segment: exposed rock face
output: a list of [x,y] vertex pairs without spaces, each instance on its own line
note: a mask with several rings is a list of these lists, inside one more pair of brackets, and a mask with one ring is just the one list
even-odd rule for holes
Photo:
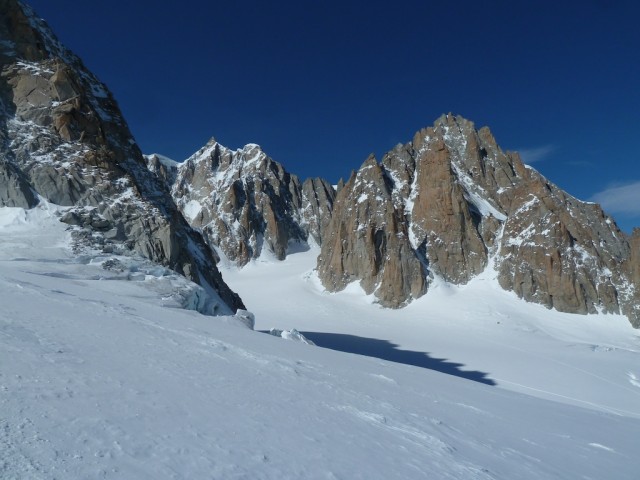
[[635,228],[630,239],[630,246],[631,252],[628,263],[628,271],[635,289],[633,299],[625,305],[623,305],[623,311],[631,320],[634,327],[640,328],[640,228]]
[[242,306],[240,299],[223,282],[210,252],[199,234],[192,230],[180,214],[164,184],[151,175],[110,92],[82,63],[79,58],[62,46],[43,21],[38,19],[32,10],[17,0],[0,0],[0,204],[30,207],[36,202],[33,192],[56,204],[77,207],[63,219],[76,228],[76,238],[97,247],[108,245],[112,248],[131,249],[188,277],[201,285],[218,300],[220,313],[228,313]]
[[0,159],[0,207],[4,206],[11,207],[18,207],[27,209],[32,208],[38,203],[36,196],[32,190],[27,180],[22,173],[14,166],[3,159]]
[[425,271],[421,262],[411,246],[408,232],[402,209],[398,210],[393,203],[391,182],[372,155],[340,191],[334,206],[334,213],[326,231],[318,264],[318,272],[325,286],[332,291],[342,290],[351,282],[358,280],[367,294],[374,293],[381,304],[391,307],[402,307],[409,299],[421,296],[425,290]]
[[164,156],[157,154],[153,154],[144,156],[148,169],[161,179],[164,184],[169,187],[175,182],[178,172],[179,163]]
[[630,263],[630,274],[634,284],[636,285],[640,285],[640,228],[635,228],[632,233],[630,240],[630,244],[631,252],[629,263]]
[[451,153],[442,135],[437,135],[432,129],[417,135],[413,143],[413,148],[416,166],[412,176],[412,189],[409,197],[410,201],[411,230],[416,246],[425,248],[428,260],[434,271],[443,277],[446,281],[454,283],[465,283],[471,278],[484,270],[487,262],[487,251],[478,229],[481,218],[479,214],[466,199],[464,189],[459,181],[451,160]]
[[241,266],[265,253],[269,254],[280,260],[284,259],[290,248],[306,248],[311,237],[316,243],[320,243],[332,210],[335,193],[331,185],[321,179],[309,179],[302,185],[297,177],[286,172],[284,168],[265,154],[258,145],[250,144],[238,150],[230,150],[213,139],[182,164],[172,164],[156,155],[147,156],[147,167],[169,183],[175,201],[192,226],[201,230],[208,244],[229,260]]
[[625,305],[628,295],[627,288],[629,281],[620,268],[629,254],[629,247],[625,240],[624,235],[610,219],[605,216],[599,206],[578,201],[548,182],[536,172],[531,170],[514,193],[513,204],[501,238],[498,261],[499,281],[504,288],[515,291],[521,297],[563,311],[581,313],[594,313],[598,311],[620,313],[619,296]]
[[332,215],[336,196],[336,192],[333,187],[325,180],[321,178],[309,178],[302,184],[302,209],[303,225],[318,245],[322,244],[325,232]]
[[[611,312],[626,314],[634,325],[640,324],[638,290],[640,234],[635,234],[630,245],[626,237],[598,205],[582,202],[565,193],[534,170],[524,165],[517,154],[501,151],[488,128],[476,129],[471,121],[445,114],[431,127],[419,131],[411,143],[398,146],[384,156],[380,165],[371,157],[339,192],[333,217],[326,230],[318,263],[319,276],[326,288],[333,291],[341,290],[351,281],[358,280],[366,292],[374,292],[382,305],[397,307],[424,293],[435,276],[455,284],[464,284],[488,268],[494,268],[500,285],[526,299],[561,311],[578,313]],[[384,280],[393,277],[392,284]]]

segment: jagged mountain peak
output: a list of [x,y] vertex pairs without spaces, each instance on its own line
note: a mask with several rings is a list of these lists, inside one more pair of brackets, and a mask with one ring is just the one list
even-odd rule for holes
[[309,179],[303,183],[294,175],[287,172],[283,166],[267,155],[259,145],[250,143],[236,150],[229,149],[212,139],[206,145],[175,168],[175,173],[168,174],[152,159],[147,157],[148,166],[168,183],[174,198],[191,225],[202,231],[209,244],[222,257],[241,266],[253,259],[266,255],[282,260],[290,249],[309,248],[309,244],[320,243],[323,229],[329,219],[335,193],[334,188],[322,179]]
[[248,174],[262,169],[263,170],[272,166],[277,170],[283,170],[282,166],[276,162],[264,152],[260,145],[253,143],[249,143],[242,147],[234,150],[225,146],[212,137],[206,144],[183,162],[185,164],[190,164],[194,166],[204,162],[210,170],[215,171],[228,170],[233,169],[237,170],[244,169],[243,174]]
[[[328,290],[339,290],[356,279],[368,293],[374,292],[382,305],[401,306],[425,292],[435,277],[454,284],[466,284],[488,268],[493,269],[500,285],[526,299],[563,311],[582,313],[609,312],[627,314],[634,325],[640,324],[637,282],[626,265],[636,265],[629,243],[617,226],[597,205],[579,201],[524,164],[517,153],[501,150],[489,128],[476,129],[474,123],[460,116],[445,113],[430,126],[419,130],[408,144],[398,145],[384,155],[381,164],[370,156],[339,193],[333,217],[325,236],[334,240],[323,245],[318,265],[319,276]],[[422,268],[405,269],[424,279],[425,288],[395,289],[383,280],[384,270],[406,260],[408,248]],[[389,234],[409,240],[392,245],[378,241]],[[385,252],[385,263],[370,264],[376,253]],[[418,279],[403,277],[399,284],[406,285]],[[375,209],[360,209],[358,205],[370,205],[375,198]],[[384,212],[394,212],[383,221],[378,218]],[[376,182],[376,178],[385,178],[385,183]],[[373,232],[362,237],[361,232]]]
[[336,197],[332,217],[325,230],[318,263],[318,273],[325,287],[332,291],[341,290],[354,281],[358,281],[367,294],[374,294],[383,305],[396,308],[406,305],[410,299],[419,297],[424,293],[426,285],[426,271],[422,261],[414,254],[410,242],[410,234],[404,221],[403,210],[396,207],[392,194],[392,182],[374,156],[370,155],[360,168],[340,190]]
[[40,61],[53,56],[72,60],[78,62],[78,58],[59,42],[44,20],[38,17],[30,6],[19,0],[0,0],[0,5],[5,21],[1,24],[3,41],[0,45],[0,55],[14,56],[29,61]]
[[276,162],[263,151],[260,145],[253,143],[249,143],[235,151],[236,154],[233,159],[244,169],[258,170],[262,168],[266,168],[271,165],[274,165],[276,169],[284,171],[281,165],[277,162]]
[[253,143],[249,143],[245,145],[241,148],[237,150],[242,151],[247,153],[250,153],[258,151],[259,152],[263,152],[262,148],[259,144]]

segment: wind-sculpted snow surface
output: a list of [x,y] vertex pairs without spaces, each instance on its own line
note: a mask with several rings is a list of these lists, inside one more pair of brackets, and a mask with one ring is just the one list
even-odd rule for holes
[[164,184],[148,172],[143,158],[110,92],[82,63],[80,59],[60,44],[49,28],[28,6],[16,0],[0,0],[0,206],[34,207],[38,195],[55,204],[76,207],[62,219],[73,227],[77,248],[104,248],[108,250],[135,251],[182,274],[201,285],[218,299],[219,312],[228,313],[242,306],[242,302],[223,282],[216,268],[214,258],[199,234],[192,230],[180,214]]
[[[44,204],[33,209],[0,208],[0,405],[0,476],[3,480],[85,478],[159,480],[180,478],[313,479],[339,478],[469,480],[612,478],[626,480],[638,478],[636,447],[640,438],[640,415],[636,401],[630,412],[593,405],[584,408],[558,395],[552,401],[503,389],[501,379],[496,387],[420,367],[334,351],[251,331],[239,317],[207,317],[181,308],[169,294],[170,272],[134,272],[131,257],[78,257],[71,248],[69,234],[55,217],[58,209]],[[294,321],[301,329],[326,324],[324,314],[335,315],[334,325],[360,325],[374,334],[387,324],[387,333],[399,333],[396,318],[382,323],[380,315],[400,313],[363,303],[361,294],[325,294],[308,277],[283,271],[300,259],[312,266],[314,258],[308,252],[289,256],[283,263],[255,264],[234,272],[238,285],[256,295],[272,295],[275,287],[298,285],[290,302],[259,301],[265,310],[257,313],[256,321],[291,330]],[[638,396],[637,332],[619,322],[617,330],[602,323],[597,337],[607,342],[587,351],[599,364],[582,362],[588,355],[584,341],[596,335],[582,329],[569,329],[555,345],[558,363],[552,370],[544,359],[521,368],[526,352],[501,347],[498,365],[508,366],[517,382],[552,391],[556,372],[564,374],[574,358],[594,376],[578,372],[564,379],[576,397],[588,391],[582,381],[589,378],[606,395],[627,381],[627,397]],[[494,335],[501,327],[512,347],[552,352],[547,334],[522,329],[531,322],[526,318],[493,315]],[[480,365],[485,338],[469,319],[458,330],[449,322],[449,346],[461,345],[446,357],[466,352],[464,371]],[[277,280],[264,289],[251,288],[264,275]],[[416,340],[431,338],[423,329],[403,330]],[[489,330],[490,313],[482,311],[483,329]],[[617,372],[615,359],[625,359],[626,368]],[[500,376],[488,370],[490,379]]]

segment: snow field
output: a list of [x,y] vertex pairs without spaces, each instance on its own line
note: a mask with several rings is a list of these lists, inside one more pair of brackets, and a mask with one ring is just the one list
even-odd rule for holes
[[[283,264],[258,264],[236,273],[222,272],[256,315],[256,329],[275,328],[386,339],[402,346],[464,363],[457,371],[482,370],[498,383],[494,386],[432,369],[366,356],[338,352],[251,331],[239,317],[206,317],[166,299],[171,286],[183,288],[167,271],[135,280],[103,270],[100,259],[76,258],[68,250],[65,226],[57,222],[51,206],[27,212],[0,208],[0,479],[67,479],[71,478],[200,479],[520,479],[637,478],[637,444],[640,439],[640,422],[635,414],[611,413],[602,408],[575,406],[575,402],[510,391],[502,376],[531,387],[559,388],[548,368],[579,374],[578,363],[594,358],[580,368],[613,381],[612,385],[585,374],[595,389],[619,389],[607,409],[631,408],[623,399],[637,390],[637,336],[614,317],[608,324],[589,319],[587,328],[575,333],[571,317],[560,322],[531,319],[528,307],[518,303],[477,307],[475,318],[461,317],[457,326],[432,304],[389,313],[369,304],[356,290],[340,295],[323,294],[308,271],[309,253],[296,254]],[[442,288],[440,309],[448,308],[451,315],[465,313],[459,292]],[[484,345],[489,337],[497,339],[491,356]],[[576,387],[573,396],[584,400],[595,400]],[[252,295],[270,302],[254,305]],[[603,340],[590,345],[595,335]]]
[[289,256],[284,262],[256,261],[240,270],[229,266],[223,270],[223,276],[232,289],[236,290],[256,315],[256,330],[295,328],[320,346],[324,343],[313,338],[323,333],[325,346],[333,346],[342,336],[370,343],[373,355],[390,356],[389,345],[375,346],[380,342],[395,345],[393,356],[402,357],[401,352],[412,352],[458,364],[459,368],[453,373],[463,377],[465,372],[481,372],[503,388],[573,405],[640,418],[640,389],[630,381],[629,373],[640,375],[640,332],[632,328],[622,315],[571,315],[549,310],[539,305],[523,302],[499,287],[490,268],[466,286],[453,286],[436,280],[424,297],[399,310],[382,309],[373,303],[373,296],[366,296],[355,282],[342,292],[333,295],[325,291],[313,271],[318,249]]

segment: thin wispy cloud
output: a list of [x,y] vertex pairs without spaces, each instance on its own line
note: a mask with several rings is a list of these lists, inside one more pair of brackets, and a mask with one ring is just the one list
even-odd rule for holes
[[595,194],[590,200],[600,204],[607,212],[626,214],[634,216],[640,216],[640,181],[621,185],[613,186]]
[[542,161],[549,157],[557,148],[553,145],[545,145],[541,147],[517,149],[524,163],[530,164]]

